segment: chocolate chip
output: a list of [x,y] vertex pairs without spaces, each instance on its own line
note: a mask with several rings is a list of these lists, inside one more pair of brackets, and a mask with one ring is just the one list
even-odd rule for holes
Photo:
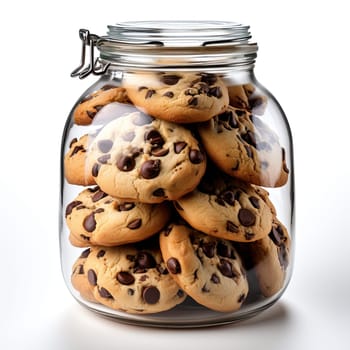
[[214,273],[213,273],[210,280],[212,282],[215,284],[219,284],[220,282],[220,278]]
[[73,201],[67,205],[65,213],[65,217],[66,217],[71,214],[73,209],[83,203],[80,201]]
[[191,162],[191,163],[195,164],[199,164],[204,161],[204,156],[202,152],[198,150],[194,149],[191,149],[189,153],[189,158]]
[[249,144],[256,148],[257,147],[257,143],[256,138],[254,133],[248,130],[247,133],[242,135],[242,139],[248,143]]
[[213,97],[212,96],[217,98],[221,98],[223,96],[222,93],[221,88],[219,87],[214,87],[210,88],[207,94],[209,97]]
[[174,97],[174,93],[170,91],[168,91],[163,94],[164,97],[173,98]]
[[[84,266],[83,265],[79,265],[79,267],[77,268],[79,268],[77,273],[81,275],[84,274]],[[77,271],[75,269],[75,271],[73,273]]]
[[155,190],[154,190],[152,194],[153,196],[158,197],[165,197],[165,192],[163,188],[159,188]]
[[110,84],[108,84],[104,85],[101,89],[101,90],[106,91],[114,88],[117,87]]
[[164,143],[164,141],[161,135],[158,130],[154,129],[151,130],[145,133],[144,138],[144,140],[149,142],[153,145],[162,146]]
[[97,159],[99,163],[103,164],[107,164],[107,163],[111,156],[109,155],[111,154],[106,154],[102,156],[101,156]]
[[89,268],[87,275],[89,283],[93,286],[96,286],[97,284],[97,276],[94,270],[90,269]]
[[156,91],[152,89],[148,90],[145,96],[145,99],[149,99],[150,98],[155,94],[156,94]]
[[176,154],[179,154],[187,145],[187,143],[183,141],[179,141],[179,142],[174,143],[174,150]]
[[134,208],[136,204],[132,203],[124,202],[126,203],[122,203],[116,206],[118,207],[116,209],[119,211],[128,211]]
[[215,75],[208,73],[203,73],[199,74],[201,75],[201,81],[207,83],[209,85],[213,85],[217,81],[217,77]]
[[257,209],[261,208],[260,207],[260,203],[258,198],[253,196],[251,196],[250,195],[249,200],[253,206]]
[[140,126],[144,125],[149,124],[153,121],[153,118],[143,113],[139,113],[132,121],[134,125]]
[[146,179],[151,179],[157,177],[159,174],[161,169],[160,168],[161,163],[160,160],[148,160],[142,164],[140,171],[141,172],[141,176]]
[[95,216],[94,218],[95,213],[91,213],[86,217],[85,218],[83,222],[83,226],[87,232],[92,232],[96,229],[96,225]]
[[198,83],[199,88],[198,89],[198,93],[201,94],[206,94],[208,93],[210,88],[209,87],[207,83],[205,83],[201,82],[203,83]]
[[95,210],[94,213],[100,213],[104,212],[104,209],[103,208],[99,208]]
[[97,145],[99,149],[102,153],[106,153],[110,151],[113,145],[113,141],[108,139],[106,139],[98,141]]
[[216,202],[220,205],[226,207],[225,201],[220,197],[216,197],[218,198],[215,198],[215,202]]
[[138,253],[135,259],[135,263],[138,268],[148,269],[149,268],[153,268],[157,266],[156,262],[154,258],[150,253],[145,252],[141,252],[139,253]]
[[168,154],[169,153],[169,149],[165,148],[155,148],[151,150],[151,154],[154,156],[158,157],[162,157]]
[[232,267],[231,263],[227,260],[223,259],[220,259],[220,262],[218,266],[219,271],[225,276],[230,278],[234,277],[234,275],[232,271]]
[[201,290],[202,290],[203,293],[209,293],[210,291],[210,289],[205,285],[207,284],[204,284]]
[[110,292],[106,289],[102,287],[98,290],[98,291],[101,297],[103,298],[110,299],[114,299]]
[[248,241],[254,238],[255,234],[250,232],[245,232],[244,236],[247,241]]
[[119,282],[124,285],[130,285],[134,283],[135,279],[129,272],[124,271],[120,271],[119,273],[118,271],[117,277],[116,277]]
[[183,290],[179,289],[177,293],[177,296],[181,298],[183,297],[185,293],[184,292]]
[[145,89],[149,89],[145,86],[140,86],[138,89],[139,92]]
[[105,255],[106,251],[102,249],[97,253],[96,257],[99,258],[103,257]]
[[285,269],[287,268],[289,263],[288,254],[286,247],[283,243],[279,248],[278,246],[278,256],[280,264],[283,269]]
[[90,252],[90,248],[88,248],[82,252],[80,256],[80,258],[87,258],[89,256]]
[[197,106],[198,104],[198,98],[196,97],[191,97],[188,101],[188,105],[191,106]]
[[154,286],[148,286],[143,289],[142,294],[143,299],[147,304],[151,304],[151,305],[155,304],[159,301],[160,297],[160,293],[158,289]]
[[233,233],[237,233],[239,232],[239,228],[231,221],[228,220],[226,223],[226,230]]
[[74,143],[78,142],[78,139],[77,138],[73,138],[70,142],[69,147],[70,149],[72,147]]
[[133,230],[134,229],[138,229],[142,224],[142,219],[136,219],[132,221],[127,225],[128,228]]
[[134,158],[129,156],[127,156],[123,155],[119,157],[116,164],[118,169],[122,171],[127,172],[133,170],[136,164]]
[[201,246],[202,249],[205,255],[209,258],[213,258],[215,253],[215,242],[209,242],[207,243],[203,243]]
[[92,168],[92,175],[93,177],[97,177],[100,169],[101,165],[97,163],[95,163]]
[[167,260],[167,267],[170,272],[170,273],[175,274],[181,273],[181,266],[179,262],[176,258],[172,257]]
[[254,213],[253,213],[248,209],[242,208],[240,210],[239,209],[238,218],[240,222],[242,225],[247,227],[252,226],[254,225],[256,221],[256,217]]
[[99,191],[95,193],[94,194],[92,197],[92,201],[95,202],[96,202],[102,199],[108,195],[104,192],[100,190],[101,191]]
[[166,228],[163,232],[166,237],[170,235],[169,234],[171,233],[173,227],[171,226],[170,226]]
[[234,258],[233,252],[231,251],[230,247],[223,243],[224,242],[219,242],[217,246],[217,254],[220,256],[228,258]]
[[245,299],[246,297],[244,293],[240,295],[237,301],[238,303],[242,303]]
[[80,234],[80,236],[83,240],[88,241],[90,241],[90,237],[86,236],[87,235]]
[[232,191],[228,190],[226,191],[221,195],[223,199],[226,203],[230,205],[234,205],[236,197],[235,199],[235,193]]
[[86,113],[90,119],[93,119],[95,117],[96,113],[97,112],[86,111]]
[[135,292],[133,289],[129,288],[127,291],[128,295],[130,296],[134,295],[134,291]]
[[165,84],[168,85],[173,85],[177,84],[181,77],[176,75],[172,75],[168,74],[170,75],[165,75],[161,76],[160,80]]
[[85,146],[80,145],[79,146],[75,146],[71,154],[70,153],[70,157],[71,157],[80,151],[86,152],[85,148],[83,147]]
[[245,148],[248,156],[249,158],[253,158],[253,153],[250,147],[251,146],[244,145]]
[[275,245],[280,246],[285,240],[285,238],[282,230],[274,227],[272,227],[272,229],[270,233],[269,234],[270,239],[272,240]]

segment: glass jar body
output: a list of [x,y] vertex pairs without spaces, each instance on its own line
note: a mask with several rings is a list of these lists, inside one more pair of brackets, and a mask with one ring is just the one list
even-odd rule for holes
[[111,68],[79,98],[68,118],[63,134],[60,227],[61,262],[64,278],[70,291],[79,303],[94,311],[127,323],[168,327],[196,327],[228,323],[251,317],[275,303],[283,293],[291,278],[294,249],[293,209],[294,205],[293,154],[292,138],[287,120],[275,97],[255,79],[252,67],[234,67],[222,69],[195,68],[127,69],[121,71]]

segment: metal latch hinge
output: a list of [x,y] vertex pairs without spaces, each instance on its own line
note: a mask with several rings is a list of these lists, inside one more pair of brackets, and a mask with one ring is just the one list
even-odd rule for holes
[[[86,78],[89,74],[97,75],[101,75],[105,73],[108,68],[110,64],[102,64],[97,57],[95,61],[94,54],[94,50],[96,43],[99,38],[96,34],[90,34],[89,30],[83,29],[79,29],[79,36],[82,41],[82,45],[81,62],[79,66],[71,73],[71,77],[78,77],[82,79]],[[86,46],[90,46],[90,60],[89,64],[85,68],[86,54]]]

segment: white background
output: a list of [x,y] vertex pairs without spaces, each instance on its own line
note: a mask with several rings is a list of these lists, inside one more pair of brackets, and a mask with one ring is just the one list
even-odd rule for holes
[[[218,347],[232,349],[349,349],[350,345],[350,208],[348,139],[350,91],[349,19],[345,1],[252,1],[179,1],[135,1],[14,1],[0,4],[0,102],[0,155],[0,224],[1,242],[0,265],[0,348],[5,350],[32,349],[40,350],[101,349],[210,349]],[[96,78],[90,77],[84,81],[69,78],[70,71],[78,65],[80,57],[79,27],[103,35],[107,24],[133,19],[222,19],[250,24],[252,33],[260,48],[256,68],[257,78],[276,96],[290,120],[295,146],[297,206],[297,244],[294,274],[290,286],[278,304],[254,319],[235,325],[199,330],[164,330],[126,326],[98,317],[79,306],[68,293],[61,276],[59,261],[58,230],[59,157],[61,136],[65,120],[75,100]]]

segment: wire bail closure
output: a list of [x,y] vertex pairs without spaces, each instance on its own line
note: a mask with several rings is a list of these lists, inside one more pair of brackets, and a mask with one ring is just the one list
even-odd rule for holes
[[[105,73],[108,68],[110,64],[101,64],[98,57],[95,61],[94,56],[94,50],[96,43],[99,38],[100,37],[94,34],[90,34],[89,30],[85,29],[79,29],[79,36],[82,42],[81,62],[79,66],[71,72],[71,77],[78,77],[81,79],[87,78],[86,77],[91,74],[96,75],[101,75]],[[85,64],[86,56],[86,46],[90,46],[90,62],[87,67],[84,68]]]

